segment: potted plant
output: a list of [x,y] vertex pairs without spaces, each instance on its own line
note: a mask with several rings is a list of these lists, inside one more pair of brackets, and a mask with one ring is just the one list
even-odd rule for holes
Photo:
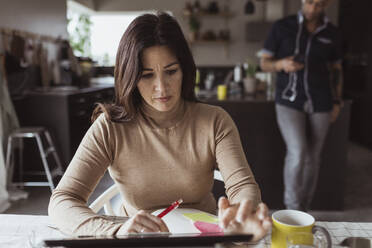
[[76,18],[68,18],[69,26],[68,28],[69,32],[69,42],[75,56],[77,56],[81,72],[80,76],[79,81],[80,86],[88,85],[89,84],[93,66],[94,62],[91,58],[91,28],[93,24],[89,15],[85,14],[81,14]]
[[73,18],[68,19],[69,25],[69,39],[70,45],[73,50],[75,55],[81,57],[90,57],[91,55],[91,30],[92,22],[89,15],[85,14],[78,15],[78,19],[71,19]]
[[256,89],[256,80],[255,76],[258,68],[258,66],[252,63],[250,63],[246,62],[245,64],[244,62],[245,77],[243,80],[244,87],[245,91],[246,94],[251,95],[255,93]]
[[191,14],[189,18],[190,37],[190,41],[194,41],[198,39],[199,37],[199,32],[201,25],[201,23],[197,16],[193,14]]

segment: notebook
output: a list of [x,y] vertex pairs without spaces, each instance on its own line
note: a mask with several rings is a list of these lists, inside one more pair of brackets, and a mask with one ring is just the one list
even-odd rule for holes
[[[194,209],[186,208],[179,208],[170,212],[162,218],[166,224],[170,232],[174,234],[181,233],[206,233],[211,232],[215,233],[224,231],[218,226],[218,217],[209,213]],[[152,215],[157,215],[165,209],[160,209],[153,212]]]

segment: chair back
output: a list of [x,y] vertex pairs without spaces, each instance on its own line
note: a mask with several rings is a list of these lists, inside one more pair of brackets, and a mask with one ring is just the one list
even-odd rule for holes
[[[123,201],[120,195],[120,193],[118,188],[115,183],[107,189],[95,200],[91,203],[89,207],[96,213],[99,213],[102,209],[104,210],[104,214],[109,215],[119,215],[120,206]],[[218,182],[223,184],[223,179],[219,171],[215,170],[214,173],[215,184],[217,180]]]

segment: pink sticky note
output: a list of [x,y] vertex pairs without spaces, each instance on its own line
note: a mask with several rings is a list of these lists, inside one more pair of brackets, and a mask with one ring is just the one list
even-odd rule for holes
[[223,232],[223,229],[218,226],[218,224],[214,224],[200,221],[196,221],[193,223],[196,228],[203,233],[212,233]]

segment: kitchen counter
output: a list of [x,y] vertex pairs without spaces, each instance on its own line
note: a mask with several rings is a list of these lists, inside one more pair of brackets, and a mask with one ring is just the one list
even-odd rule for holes
[[243,103],[248,102],[252,103],[259,102],[274,102],[274,100],[272,99],[268,99],[266,95],[267,94],[257,94],[255,95],[248,95],[241,98],[228,98],[224,100],[218,100],[216,96],[208,97],[199,97],[198,100],[202,102],[211,103],[217,103],[222,102],[227,103],[231,102],[238,103]]
[[27,92],[27,95],[45,95],[64,96],[68,96],[72,95],[90,93],[95,92],[99,90],[106,89],[114,89],[114,86],[108,85],[91,85],[93,86],[83,87],[85,88],[80,88],[73,86],[66,86],[39,88],[34,89],[31,91]]

